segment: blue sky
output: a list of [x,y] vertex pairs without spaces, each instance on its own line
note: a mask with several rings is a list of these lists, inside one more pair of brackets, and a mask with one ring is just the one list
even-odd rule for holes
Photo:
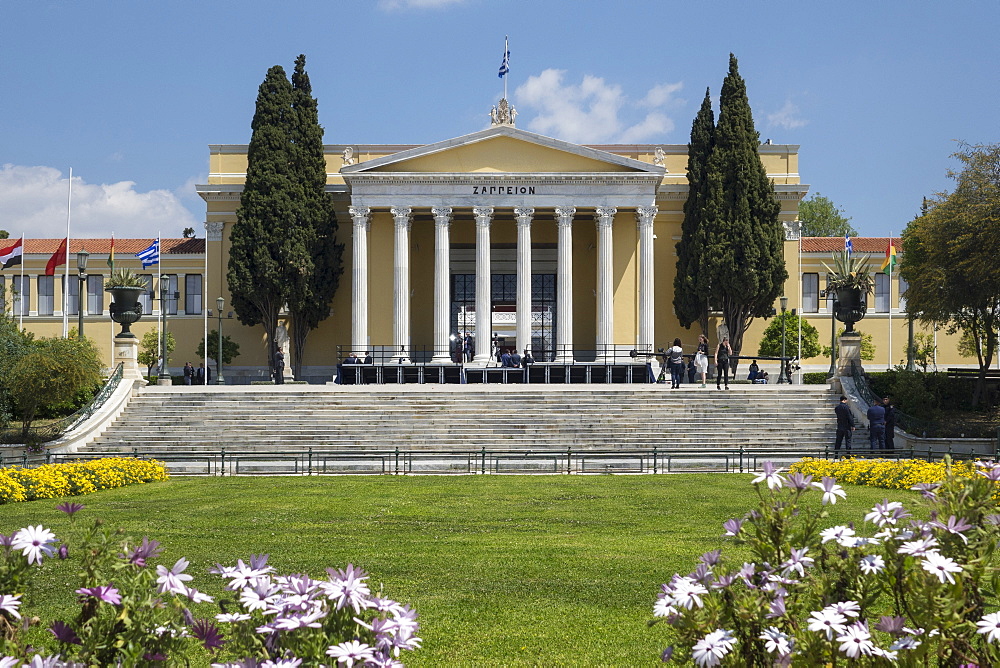
[[18,2],[0,1],[4,19],[0,34],[0,227],[16,235],[55,237],[65,233],[67,169],[74,168],[73,236],[177,236],[190,225],[203,235],[204,207],[193,186],[206,181],[209,143],[247,143],[257,88],[269,66],[280,63],[290,72],[296,55],[304,52],[328,143],[430,143],[482,129],[503,87],[497,76],[505,35],[510,35],[511,69],[508,86],[521,128],[580,143],[687,144],[692,119],[708,86],[717,96],[732,51],[738,56],[761,139],[800,145],[802,181],[842,206],[862,235],[898,233],[919,209],[922,196],[950,187],[946,175],[957,140],[978,143],[1000,142],[998,95],[1000,2],[743,2],[410,0],[297,2]]

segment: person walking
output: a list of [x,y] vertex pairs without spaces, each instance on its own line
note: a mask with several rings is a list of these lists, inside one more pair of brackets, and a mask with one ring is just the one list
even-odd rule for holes
[[189,362],[186,362],[183,369],[183,377],[185,385],[192,385],[193,380],[195,372],[193,365]]
[[705,388],[707,378],[709,345],[707,336],[700,334],[695,356],[695,366],[697,371],[701,377],[701,388]]
[[684,366],[683,350],[681,340],[679,337],[674,339],[672,347],[668,350],[668,362],[672,384],[671,389],[676,389],[680,387]]
[[886,447],[885,434],[885,420],[886,412],[879,399],[876,398],[873,404],[868,408],[867,415],[869,422],[869,430],[870,450],[884,449]]
[[728,382],[729,374],[729,359],[732,354],[732,349],[730,345],[728,337],[723,337],[716,350],[715,356],[717,389],[721,390],[720,381],[724,378],[725,389],[729,390]]
[[856,427],[853,415],[849,405],[847,397],[842,395],[839,402],[835,407],[835,411],[837,422],[837,426],[834,455],[837,459],[842,442],[845,444],[847,453],[851,452],[853,433]]
[[285,366],[285,359],[282,351],[279,347],[275,354],[275,361],[274,384],[283,384],[283,374]]
[[883,398],[883,404],[885,411],[885,448],[888,450],[894,450],[894,431],[896,420],[896,410],[891,401],[891,397],[888,396]]

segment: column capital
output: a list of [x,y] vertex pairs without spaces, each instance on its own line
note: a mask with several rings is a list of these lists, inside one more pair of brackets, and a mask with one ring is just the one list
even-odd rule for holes
[[390,207],[390,211],[394,218],[396,226],[409,228],[411,223],[412,208],[406,207],[392,206],[394,207]]
[[514,208],[514,214],[518,227],[526,226],[530,226],[535,211],[534,208]]
[[431,211],[437,225],[440,226],[446,226],[450,225],[453,211],[452,207],[432,207]]
[[489,227],[491,222],[494,211],[494,208],[490,206],[482,206],[478,207],[473,207],[473,211],[476,221],[477,227]]
[[207,241],[221,241],[224,227],[224,222],[210,221],[204,223],[207,233]]
[[616,207],[598,207],[595,211],[595,217],[598,227],[605,227],[609,228],[612,226],[614,218],[617,212]]
[[566,227],[571,226],[574,217],[576,213],[576,208],[571,206],[562,206],[554,208],[558,227]]
[[349,212],[353,220],[354,227],[364,227],[366,230],[369,226],[371,209],[368,207],[359,207],[351,206],[349,208]]
[[637,227],[640,228],[647,227],[651,227],[658,210],[657,206],[650,206],[648,207],[637,207],[636,212]]

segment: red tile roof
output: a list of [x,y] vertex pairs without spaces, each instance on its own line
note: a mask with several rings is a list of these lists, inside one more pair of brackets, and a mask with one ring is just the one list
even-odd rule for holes
[[[844,250],[844,237],[802,237],[802,252],[835,252]],[[874,254],[884,254],[887,250],[890,237],[852,237],[852,245],[855,252]],[[901,237],[892,237],[893,244],[898,254],[902,252]]]
[[[205,252],[205,238],[161,238],[161,253],[166,254],[201,254]],[[70,255],[74,254],[83,248],[90,253],[107,255],[111,248],[111,238],[90,238],[80,239],[72,238],[70,242]],[[154,242],[156,238],[115,238],[114,243],[116,256],[133,255],[145,249]],[[36,239],[26,238],[24,242],[24,254],[50,254],[55,253],[63,239]],[[15,238],[0,240],[0,249],[6,249],[18,240]]]

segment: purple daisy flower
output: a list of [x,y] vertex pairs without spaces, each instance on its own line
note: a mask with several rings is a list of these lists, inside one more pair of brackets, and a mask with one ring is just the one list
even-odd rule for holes
[[121,602],[120,592],[110,584],[109,585],[77,589],[76,593],[85,596],[92,596],[98,599],[113,605],[119,605]]
[[224,645],[224,641],[218,629],[212,621],[205,619],[197,619],[192,627],[192,635],[202,642],[203,646],[210,651],[214,651]]
[[81,510],[85,507],[84,504],[76,502],[65,502],[56,506],[56,509],[65,513],[71,517],[77,512]]
[[137,566],[144,567],[149,559],[159,556],[162,550],[159,541],[151,540],[147,537],[143,537],[141,544],[132,549],[125,555],[120,555],[132,564]]
[[60,621],[54,621],[48,629],[60,643],[81,645],[81,641],[73,629],[67,623]]

